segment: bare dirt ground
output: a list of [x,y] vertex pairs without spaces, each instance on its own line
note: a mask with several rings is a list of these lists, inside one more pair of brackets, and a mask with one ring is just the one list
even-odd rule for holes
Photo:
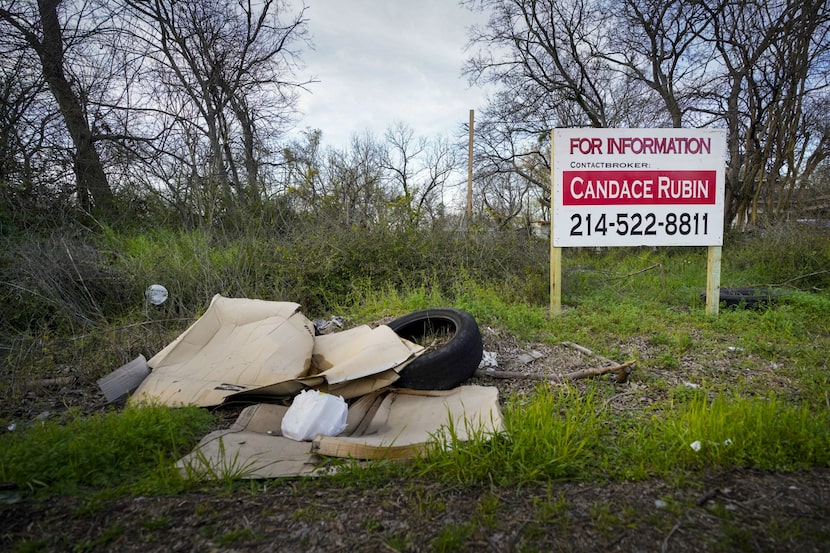
[[[830,469],[793,473],[774,473],[738,468],[683,479],[684,485],[658,479],[640,482],[553,482],[516,488],[446,485],[427,480],[393,479],[375,487],[353,486],[324,478],[258,482],[232,492],[221,489],[163,497],[133,497],[108,500],[70,497],[38,501],[30,499],[0,506],[0,551],[402,551],[635,551],[654,552],[729,551],[830,551]],[[540,375],[560,374],[603,366],[608,361],[568,346],[521,343],[499,330],[482,328],[486,351],[495,352],[499,370]],[[78,382],[55,390],[35,390],[12,410],[16,417],[30,420],[75,404],[91,410],[101,409],[102,399],[93,383]],[[656,375],[673,383],[693,382],[705,371],[718,370],[724,379],[730,378],[729,351],[718,362],[683,359],[681,369]],[[607,383],[615,388],[614,408],[636,409],[648,394],[641,393],[648,385],[635,372],[625,384]],[[472,379],[474,383],[498,386],[502,396],[532,393],[538,381],[527,378],[493,378],[484,373]],[[648,352],[648,342],[620,345],[620,351]],[[759,373],[770,371],[759,363]]]

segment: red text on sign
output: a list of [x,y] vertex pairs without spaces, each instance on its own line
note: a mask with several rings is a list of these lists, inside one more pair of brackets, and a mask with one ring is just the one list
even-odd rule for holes
[[716,171],[667,171],[563,171],[563,205],[672,205],[676,204],[703,205],[716,204]]

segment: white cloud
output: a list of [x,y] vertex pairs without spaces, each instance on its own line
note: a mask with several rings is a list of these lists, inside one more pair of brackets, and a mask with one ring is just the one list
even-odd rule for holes
[[303,93],[299,107],[305,115],[298,123],[299,128],[321,128],[326,144],[338,147],[345,146],[352,135],[368,130],[379,136],[396,120],[404,121],[420,135],[429,136],[440,134],[454,135],[468,119],[469,110],[484,107],[485,93],[477,88],[470,88],[461,73],[468,27],[479,17],[449,0],[423,0],[418,2],[403,0],[307,0],[309,24],[316,50],[303,53],[307,73],[320,81],[310,86],[311,93]]

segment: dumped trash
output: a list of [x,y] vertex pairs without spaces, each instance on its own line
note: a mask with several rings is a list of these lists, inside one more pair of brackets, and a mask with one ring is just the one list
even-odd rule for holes
[[145,297],[149,303],[155,306],[159,306],[165,302],[168,298],[168,290],[162,285],[158,284],[154,284],[149,286],[145,292]]
[[320,334],[327,334],[342,329],[344,324],[344,318],[339,316],[335,316],[328,320],[322,319],[316,319],[312,321],[317,333]]
[[319,474],[322,456],[364,460],[412,458],[422,453],[433,437],[443,436],[451,421],[454,429],[454,440],[465,441],[474,435],[491,436],[505,431],[498,401],[498,390],[493,387],[464,385],[450,391],[385,390],[372,393],[358,399],[348,407],[347,426],[338,436],[318,436],[311,442],[294,440],[282,435],[280,428],[289,406],[261,403],[245,408],[231,428],[213,432],[204,437],[192,452],[177,462],[177,467],[186,474],[197,477],[220,478],[230,472],[242,479],[260,479]]
[[[720,288],[719,293],[719,302],[730,308],[740,308],[753,309],[762,308],[773,304],[783,297],[782,290],[766,287],[738,287],[736,288]],[[700,295],[702,300],[707,301],[707,293],[705,292]]]
[[479,365],[483,356],[483,346],[480,330],[474,318],[467,311],[451,308],[434,308],[413,312],[389,322],[388,326],[403,339],[425,342],[426,349],[421,356],[415,359],[400,371],[400,380],[395,385],[407,388],[425,390],[445,390],[455,388],[473,376]]
[[363,326],[315,338],[314,325],[299,310],[299,304],[239,298],[226,298],[216,295],[203,316],[146,363],[152,370],[140,384],[131,398],[133,402],[149,401],[171,406],[192,405],[207,407],[219,405],[227,400],[257,397],[291,398],[304,389],[318,389],[350,399],[392,384],[398,377],[398,372],[425,348],[401,338],[386,325],[373,328]]
[[[717,447],[718,446],[722,446],[727,447],[733,444],[732,438],[728,438],[721,443],[711,441],[707,441],[708,445]],[[689,444],[692,449],[696,452],[701,451],[703,443],[699,439]]]
[[144,356],[140,354],[138,357],[97,381],[108,402],[112,403],[125,398],[137,389],[150,373],[150,369]]
[[496,352],[484,351],[482,359],[479,365],[479,369],[494,369],[498,367],[497,354]]
[[374,328],[365,325],[342,331],[329,332],[342,326],[342,319],[312,322],[301,313],[296,303],[215,296],[203,316],[148,361],[140,356],[98,381],[109,402],[129,396],[129,401],[156,403],[175,407],[184,405],[217,406],[231,400],[250,402],[231,428],[210,433],[177,465],[184,473],[199,477],[271,478],[315,473],[323,456],[362,459],[409,458],[419,455],[429,441],[453,427],[453,440],[466,441],[470,435],[490,436],[504,431],[496,387],[460,385],[475,373],[483,357],[479,327],[470,314],[458,309],[442,308],[418,311]]
[[298,441],[310,441],[319,435],[326,436],[335,436],[346,430],[348,407],[343,397],[322,393],[315,390],[304,390],[296,396],[281,421],[281,431],[283,436]]

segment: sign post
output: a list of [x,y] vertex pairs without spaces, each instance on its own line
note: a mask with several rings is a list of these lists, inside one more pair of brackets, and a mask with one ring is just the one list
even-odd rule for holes
[[706,309],[706,313],[715,315],[718,313],[720,294],[720,278],[722,246],[709,246],[708,251],[707,286],[706,299],[707,297]]
[[[550,216],[550,284],[551,291],[550,308],[551,315],[561,313],[561,304],[562,274],[561,269],[562,251],[561,247],[556,246],[553,237],[555,233],[554,228],[556,224],[556,220],[553,215],[554,211],[551,205]],[[554,167],[555,153],[554,141],[551,139],[551,190],[553,190],[553,184],[555,180],[555,171]]]
[[561,247],[667,246],[708,246],[707,313],[716,314],[719,300],[721,249],[723,238],[723,208],[725,181],[725,131],[709,129],[622,129],[569,128],[553,130],[552,138],[551,275],[551,314],[558,314],[561,309]]

